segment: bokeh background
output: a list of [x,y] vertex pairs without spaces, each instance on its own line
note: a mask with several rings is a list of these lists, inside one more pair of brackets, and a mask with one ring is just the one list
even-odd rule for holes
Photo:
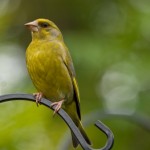
[[[25,50],[31,40],[31,36],[29,31],[25,29],[24,24],[38,18],[48,18],[56,23],[62,32],[64,37],[65,42],[69,48],[74,62],[81,96],[81,105],[82,119],[84,123],[86,131],[93,143],[93,147],[99,148],[105,145],[106,139],[105,135],[96,129],[93,124],[96,120],[100,120],[106,124],[113,132],[115,137],[115,143],[112,150],[150,150],[150,55],[150,1],[146,0],[76,0],[72,1],[68,0],[0,0],[0,94],[13,93],[32,93],[36,91],[32,84],[26,69],[25,62]],[[35,103],[21,101],[13,102],[2,103],[0,106],[0,150],[73,150],[70,140],[70,133],[68,128],[62,120],[58,116],[52,117],[53,112],[43,106],[37,107]],[[82,149],[78,146],[78,150]]]

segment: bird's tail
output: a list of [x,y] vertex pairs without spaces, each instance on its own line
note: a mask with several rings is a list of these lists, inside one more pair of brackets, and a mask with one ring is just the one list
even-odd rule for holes
[[[91,142],[86,133],[80,121],[79,124],[77,126],[81,133],[84,138],[89,145],[91,145]],[[73,147],[74,145],[75,149],[77,147],[79,143],[73,132],[71,132],[72,136]]]
[[[76,106],[76,104],[74,100],[73,103],[72,103],[63,109],[68,113],[68,114],[72,120],[78,128],[83,137],[90,146],[91,144],[91,143],[85,131],[84,130],[84,129],[80,120],[80,116],[78,115],[77,111],[74,111],[74,109]],[[76,148],[79,144],[79,143],[73,132],[71,130],[72,138],[73,146]]]

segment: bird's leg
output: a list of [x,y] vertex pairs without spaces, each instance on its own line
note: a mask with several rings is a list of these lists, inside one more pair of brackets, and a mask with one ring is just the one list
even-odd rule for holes
[[38,93],[33,93],[33,95],[35,98],[37,106],[39,105],[37,104],[40,104],[43,94],[40,92]]
[[57,106],[54,108],[54,112],[53,115],[55,115],[60,109],[64,101],[64,100],[64,99],[57,102],[53,102],[50,106],[50,107]]

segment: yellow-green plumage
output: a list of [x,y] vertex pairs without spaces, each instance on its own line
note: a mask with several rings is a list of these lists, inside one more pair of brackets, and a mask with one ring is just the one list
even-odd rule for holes
[[[60,31],[56,25],[52,22],[46,19],[38,19],[34,21],[25,25],[32,31],[32,41],[27,49],[26,54],[26,58],[27,68],[34,85],[38,91],[39,92],[41,92],[44,97],[51,100],[52,102],[56,102],[61,100],[64,99],[64,102],[62,106],[64,110],[68,113],[79,129],[87,142],[90,144],[90,141],[87,136],[83,128],[80,119],[81,121],[79,94],[77,82],[75,77],[75,73],[71,57],[67,48],[64,43],[62,35]],[[73,137],[73,144],[75,148],[78,144],[78,140],[77,142],[74,136]]]

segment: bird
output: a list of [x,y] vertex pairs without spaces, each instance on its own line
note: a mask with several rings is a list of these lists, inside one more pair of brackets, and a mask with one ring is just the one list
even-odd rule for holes
[[[63,39],[62,33],[55,23],[48,19],[40,18],[33,21],[26,23],[25,25],[31,32],[32,40],[26,50],[26,63],[28,72],[31,79],[33,83],[37,90],[37,93],[34,93],[35,98],[37,105],[38,105],[43,97],[52,101],[51,107],[55,105],[54,114],[58,112],[60,108],[64,109],[71,118],[80,131],[82,135],[88,144],[91,145],[91,142],[86,133],[81,122],[80,99],[79,90],[74,67],[72,59],[69,51]],[[79,144],[78,140],[71,131],[73,146],[76,148]]]

